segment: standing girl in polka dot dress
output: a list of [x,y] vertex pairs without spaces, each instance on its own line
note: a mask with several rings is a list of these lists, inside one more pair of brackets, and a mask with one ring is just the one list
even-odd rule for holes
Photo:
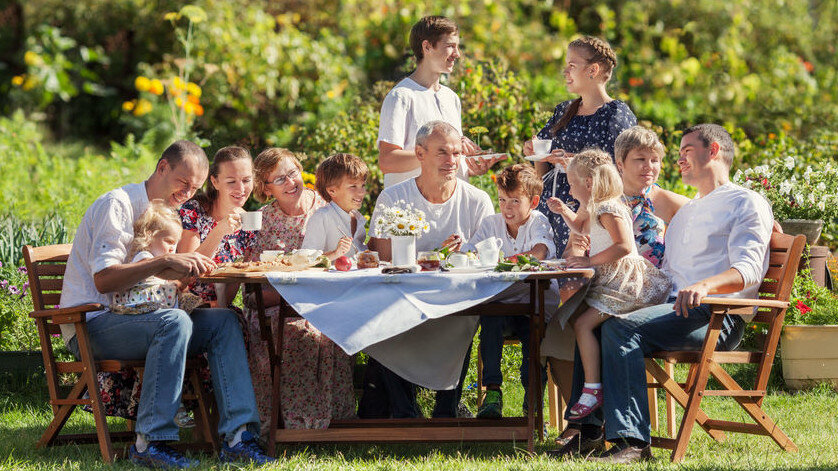
[[[569,230],[563,219],[548,209],[546,203],[553,195],[575,209],[579,204],[569,195],[569,185],[564,169],[572,156],[586,148],[597,147],[613,157],[616,137],[624,130],[636,124],[636,117],[624,102],[612,99],[605,89],[617,64],[616,55],[606,41],[592,37],[582,37],[570,43],[566,55],[564,74],[568,91],[580,95],[576,99],[563,102],[556,107],[553,115],[541,131],[534,138],[552,140],[550,155],[536,163],[536,169],[544,182],[544,188],[537,210],[547,216],[553,229],[557,254],[562,254],[568,242]],[[524,144],[524,155],[533,155],[533,144],[531,139]]]

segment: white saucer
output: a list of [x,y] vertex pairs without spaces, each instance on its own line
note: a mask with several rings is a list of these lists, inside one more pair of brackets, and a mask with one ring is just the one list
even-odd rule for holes
[[534,161],[540,161],[547,157],[548,157],[552,154],[547,153],[549,154],[537,154],[526,156],[523,157],[527,160]]
[[490,160],[499,157],[504,156],[504,157],[508,155],[507,153],[495,153],[491,154],[485,154],[479,155],[467,156],[467,158],[476,159]]

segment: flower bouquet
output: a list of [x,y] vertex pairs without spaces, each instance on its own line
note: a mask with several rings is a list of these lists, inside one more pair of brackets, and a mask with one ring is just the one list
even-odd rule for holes
[[425,217],[424,212],[399,199],[393,206],[382,205],[378,212],[375,222],[375,233],[378,238],[389,238],[391,242],[391,258],[394,266],[416,265],[416,236],[426,233],[431,229]]

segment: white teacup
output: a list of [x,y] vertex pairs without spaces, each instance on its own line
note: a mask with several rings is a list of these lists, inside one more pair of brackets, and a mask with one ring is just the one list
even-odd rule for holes
[[478,258],[481,265],[486,266],[496,265],[499,260],[500,250],[502,246],[502,242],[500,238],[496,237],[490,237],[475,244],[475,247],[478,251]]
[[533,139],[533,152],[537,155],[545,155],[550,153],[551,148],[552,144],[552,140],[548,139],[539,139],[535,138],[537,139]]
[[448,264],[455,268],[464,268],[468,267],[469,261],[467,254],[455,252],[450,254],[447,259]]
[[241,230],[248,231],[256,231],[261,230],[262,224],[262,211],[250,211],[246,212],[241,212],[241,219],[242,223]]
[[260,256],[260,261],[273,261],[277,259],[281,255],[285,252],[281,250],[263,250]]

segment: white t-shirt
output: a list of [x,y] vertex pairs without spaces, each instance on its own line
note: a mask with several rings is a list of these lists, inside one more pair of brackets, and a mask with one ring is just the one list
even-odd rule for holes
[[552,259],[555,255],[555,245],[553,241],[553,233],[549,221],[546,216],[537,211],[531,211],[529,219],[518,229],[518,235],[514,238],[510,235],[505,221],[502,214],[492,214],[483,220],[474,236],[468,242],[467,247],[473,250],[475,244],[491,237],[499,237],[504,244],[501,249],[506,256],[522,253],[532,250],[538,244],[546,245],[548,252],[546,259]]
[[[328,204],[316,210],[310,217],[306,225],[305,236],[301,246],[302,249],[311,249],[329,252],[336,249],[340,239],[351,234],[351,215],[333,201]],[[365,242],[366,238],[365,219],[358,210],[352,210],[357,222],[355,232],[352,236],[353,244],[346,256],[351,257],[360,251],[366,250]]]
[[[133,223],[148,207],[149,202],[144,182],[126,185],[100,196],[87,210],[77,230],[66,267],[60,303],[61,307],[71,307],[88,303],[97,303],[107,306],[111,304],[112,293],[103,294],[97,290],[93,278],[95,274],[111,266],[125,263],[129,246],[133,239]],[[66,343],[76,334],[73,325],[61,324],[61,331]],[[101,314],[104,310],[86,314],[88,320]]]
[[663,270],[673,282],[673,295],[677,295],[678,291],[697,282],[733,268],[740,272],[746,288],[739,292],[717,296],[740,298],[754,298],[768,268],[769,260],[769,245],[773,224],[773,216],[770,204],[758,193],[731,183],[725,183],[703,197],[697,197],[686,204],[675,214],[667,228],[665,236],[666,255],[664,259]]
[[459,234],[466,242],[473,237],[483,220],[493,214],[494,210],[490,197],[487,193],[457,178],[455,191],[446,202],[439,204],[430,203],[419,190],[414,178],[383,190],[377,199],[370,225],[370,233],[372,237],[380,237],[375,233],[376,222],[381,206],[403,205],[409,203],[415,208],[423,211],[430,226],[429,232],[418,236],[416,242],[416,251],[426,251],[438,248],[451,234]]
[[[425,88],[407,76],[390,90],[382,104],[377,144],[383,141],[411,151],[415,149],[415,139],[419,128],[430,121],[439,120],[449,123],[462,135],[461,112],[461,101],[454,91],[442,84],[437,92],[430,88]],[[386,188],[420,175],[421,169],[417,168],[407,172],[384,174],[384,187]],[[468,180],[468,169],[463,156],[458,169],[458,177]]]

